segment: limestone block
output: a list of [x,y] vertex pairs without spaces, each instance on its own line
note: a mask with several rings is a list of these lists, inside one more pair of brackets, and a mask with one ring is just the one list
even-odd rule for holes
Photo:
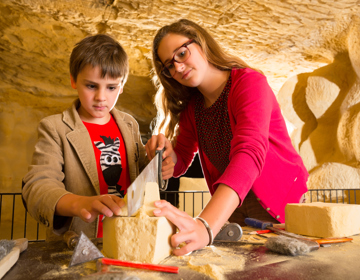
[[113,217],[105,219],[103,225],[103,248],[104,254],[108,257],[128,261],[132,261],[144,263],[158,263],[171,254],[172,248],[170,244],[170,238],[175,232],[175,228],[173,224],[168,221],[165,217],[150,217],[146,215],[140,215],[136,217]]
[[[210,193],[179,193],[179,209],[186,212],[189,216],[195,217],[199,215],[202,210],[207,204],[211,197]],[[207,183],[204,178],[193,178],[181,177],[180,182],[179,191],[208,191]]]
[[127,211],[126,207],[122,209],[122,213],[126,217],[117,217],[105,218],[103,225],[103,251],[107,257],[128,261],[132,261],[146,263],[158,263],[171,254],[170,238],[176,231],[175,226],[164,217],[154,217],[153,212],[154,208],[154,202],[160,199],[158,183],[148,182],[145,186],[144,205],[136,212],[136,216],[131,217],[127,217]]
[[360,205],[356,205],[335,203],[327,203],[317,202],[315,203],[287,204],[285,208],[285,229],[290,232],[303,235],[325,238],[350,236],[360,233]]

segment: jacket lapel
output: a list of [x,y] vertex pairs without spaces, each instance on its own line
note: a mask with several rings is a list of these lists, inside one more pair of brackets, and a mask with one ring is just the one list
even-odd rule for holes
[[137,146],[140,143],[137,143],[137,139],[134,139],[133,132],[133,125],[130,121],[126,120],[126,115],[124,114],[120,114],[120,112],[114,108],[112,111],[112,115],[113,115],[122,135],[123,139],[125,143],[127,158],[129,168],[129,172],[130,180],[132,183],[134,181],[138,172],[137,169],[138,164],[137,163],[139,155],[139,152]]
[[100,191],[98,175],[95,157],[93,148],[89,134],[86,128],[82,122],[78,114],[76,109],[80,101],[76,100],[73,104],[71,108],[63,113],[63,121],[73,130],[67,134],[67,138],[73,147],[79,158],[97,194],[100,195]]

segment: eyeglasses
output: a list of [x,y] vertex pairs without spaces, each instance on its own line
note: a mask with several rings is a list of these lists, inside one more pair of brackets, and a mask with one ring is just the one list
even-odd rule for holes
[[192,39],[187,42],[174,51],[174,54],[172,59],[165,64],[161,72],[165,77],[172,78],[174,75],[176,71],[175,67],[174,62],[180,63],[184,63],[191,55],[191,53],[189,49],[188,50],[188,45],[189,45],[195,41]]

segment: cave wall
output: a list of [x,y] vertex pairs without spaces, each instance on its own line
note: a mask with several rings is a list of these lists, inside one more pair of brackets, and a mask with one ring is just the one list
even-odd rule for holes
[[13,192],[21,190],[21,179],[26,172],[37,139],[36,128],[40,119],[48,115],[63,112],[76,97],[76,93],[70,86],[68,59],[74,44],[89,34],[108,33],[114,36],[124,47],[130,58],[130,75],[123,94],[119,98],[116,107],[133,115],[138,121],[143,135],[150,133],[149,125],[156,113],[152,100],[156,90],[151,81],[151,45],[154,34],[161,27],[181,18],[191,19],[208,29],[226,50],[239,56],[252,66],[263,71],[278,98],[289,126],[294,145],[301,155],[311,175],[309,186],[333,187],[339,184],[332,170],[341,165],[355,178],[350,184],[343,180],[343,185],[358,186],[359,176],[358,124],[359,94],[359,20],[357,16],[360,10],[358,1],[278,0],[265,0],[169,1],[151,0],[145,1],[117,0],[99,1],[91,0],[69,1],[1,0],[0,5],[0,157],[0,192]]

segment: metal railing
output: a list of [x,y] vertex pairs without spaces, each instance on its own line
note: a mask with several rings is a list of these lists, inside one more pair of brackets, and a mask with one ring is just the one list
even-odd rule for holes
[[0,193],[0,239],[13,239],[25,237],[29,239],[29,241],[45,241],[45,228],[33,219],[27,212],[22,202],[21,193],[17,192],[15,193]]
[[[26,210],[22,202],[21,193],[21,192],[14,193],[0,193],[0,239],[6,239],[27,238],[31,241],[45,241],[46,233],[46,228],[41,224],[33,219]],[[169,201],[174,205],[178,207],[182,210],[188,210],[187,213],[192,216],[196,216],[196,207],[204,208],[207,202],[204,197],[204,193],[208,195],[209,191],[160,191],[161,198]],[[186,201],[191,201],[191,206],[187,207]],[[192,196],[190,200],[188,196]]]
[[[44,226],[34,220],[27,212],[22,204],[21,192],[16,193],[0,193],[0,239],[13,239],[25,237],[29,239],[29,241],[44,241],[46,230]],[[180,209],[187,212],[191,216],[196,216],[205,206],[210,196],[209,191],[161,191],[160,194],[161,199],[165,199]],[[360,189],[311,189],[306,194],[307,202],[324,202],[333,203],[356,204],[360,204]]]
[[360,189],[310,189],[312,190],[308,190],[307,195],[306,193],[307,202],[323,202],[332,203],[355,204],[360,204]]

